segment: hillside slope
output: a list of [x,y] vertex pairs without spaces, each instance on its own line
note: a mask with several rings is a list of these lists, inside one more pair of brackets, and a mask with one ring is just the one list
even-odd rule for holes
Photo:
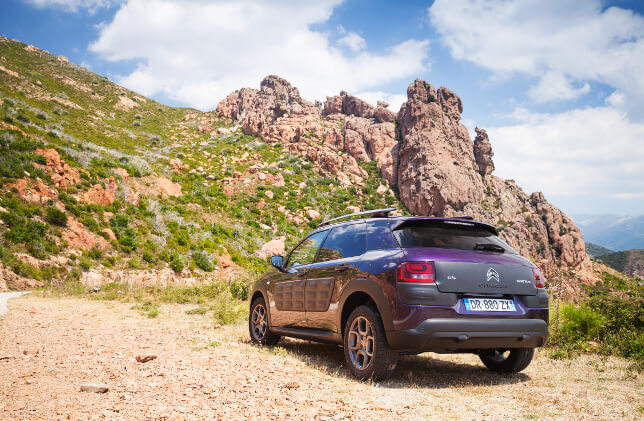
[[607,253],[597,257],[596,259],[614,269],[635,278],[644,279],[644,250],[639,249],[637,250],[628,250],[624,251]]
[[[249,280],[267,268],[265,253],[292,245],[305,232],[326,218],[346,214],[348,206],[403,207],[372,164],[364,163],[359,167],[364,180],[360,186],[342,185],[304,157],[290,152],[283,144],[270,145],[231,126],[212,113],[168,107],[138,95],[48,52],[0,37],[0,269],[4,283],[0,288],[22,288],[44,282],[61,283],[79,278],[87,285],[116,281],[135,284],[219,282],[230,286],[242,297]],[[261,247],[271,240],[270,247]]]
[[17,288],[44,282],[57,283],[80,279],[87,285],[116,281],[135,285],[214,282],[233,289],[242,298],[249,280],[267,268],[266,255],[294,244],[305,232],[323,220],[355,210],[394,206],[404,213],[456,216],[467,214],[498,226],[503,238],[543,268],[554,287],[562,280],[567,293],[577,293],[576,280],[594,281],[580,232],[568,217],[548,203],[539,192],[529,196],[513,183],[491,175],[493,168],[491,145],[482,129],[473,143],[460,121],[461,100],[446,88],[435,89],[424,81],[414,81],[408,91],[408,101],[397,116],[383,102],[374,107],[344,92],[316,105],[301,98],[297,89],[281,78],[269,75],[258,90],[242,88],[221,102],[215,113],[168,107],[123,88],[60,57],[15,41],[0,37],[0,270],[8,287]]

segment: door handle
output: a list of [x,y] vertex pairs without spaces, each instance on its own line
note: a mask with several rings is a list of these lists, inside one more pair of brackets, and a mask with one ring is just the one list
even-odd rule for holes
[[349,267],[349,265],[347,264],[341,264],[337,266],[336,265],[335,271],[338,272],[342,272],[348,269]]

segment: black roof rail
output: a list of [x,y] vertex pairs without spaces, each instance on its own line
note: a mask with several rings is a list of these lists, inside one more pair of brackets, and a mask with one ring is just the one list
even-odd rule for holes
[[327,225],[331,224],[333,222],[343,219],[356,216],[369,215],[373,215],[373,217],[387,217],[389,213],[396,210],[396,208],[388,208],[384,209],[379,209],[361,212],[344,215],[342,216],[325,221],[318,225],[317,228]]

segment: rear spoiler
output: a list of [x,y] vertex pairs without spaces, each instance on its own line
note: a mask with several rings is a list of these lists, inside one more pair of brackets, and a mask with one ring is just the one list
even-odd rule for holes
[[413,218],[399,221],[391,227],[393,231],[410,226],[426,225],[439,226],[445,226],[449,227],[475,231],[486,231],[498,237],[498,233],[496,228],[488,224],[467,219],[459,218],[448,218],[450,219],[427,217],[426,218],[421,217],[417,218]]

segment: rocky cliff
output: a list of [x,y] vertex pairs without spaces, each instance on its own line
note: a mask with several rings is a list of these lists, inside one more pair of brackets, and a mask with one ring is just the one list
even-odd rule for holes
[[[417,215],[451,216],[468,215],[498,227],[501,237],[523,255],[533,259],[551,279],[578,278],[585,282],[596,281],[580,231],[569,217],[547,202],[543,194],[539,192],[528,195],[511,180],[504,180],[491,174],[494,169],[492,146],[485,130],[476,128],[477,137],[472,141],[466,128],[460,121],[463,105],[461,99],[452,91],[443,87],[436,90],[431,84],[421,80],[414,81],[407,90],[407,99],[396,116],[382,101],[375,107],[345,92],[327,98],[323,105],[311,103],[301,98],[298,90],[283,79],[276,76],[269,76],[261,82],[259,90],[243,89],[232,93],[217,106],[217,114],[237,122],[245,133],[258,136],[267,142],[283,142],[293,152],[306,156],[344,184],[354,183],[360,185],[365,172],[356,164],[361,161],[373,161],[391,186],[396,186],[401,200],[410,212]],[[566,293],[573,294],[577,291],[573,283],[565,283]]]

